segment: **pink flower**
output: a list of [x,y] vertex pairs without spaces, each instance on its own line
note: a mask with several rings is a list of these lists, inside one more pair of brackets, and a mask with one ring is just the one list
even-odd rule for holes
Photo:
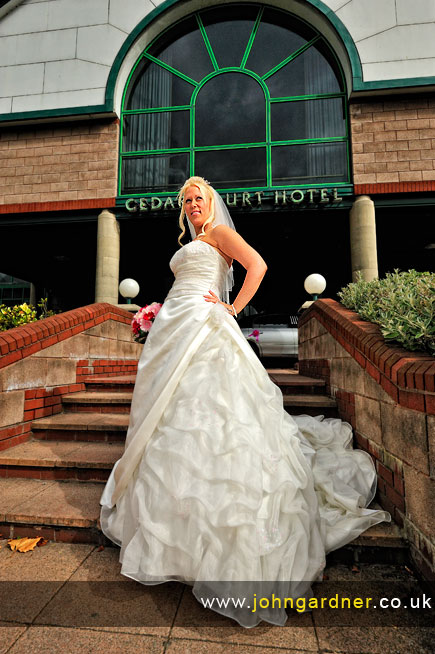
[[141,330],[146,332],[150,330],[152,325],[152,321],[150,320],[146,320],[142,318],[141,318],[139,322]]
[[252,336],[255,337],[255,338],[257,342],[259,341],[259,337],[260,333],[259,330],[255,329],[248,335],[248,338]]

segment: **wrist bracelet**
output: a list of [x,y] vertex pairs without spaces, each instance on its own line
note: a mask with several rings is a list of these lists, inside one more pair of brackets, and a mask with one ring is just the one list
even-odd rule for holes
[[238,315],[233,304],[231,304],[231,306],[233,310],[233,316],[237,318],[237,314]]

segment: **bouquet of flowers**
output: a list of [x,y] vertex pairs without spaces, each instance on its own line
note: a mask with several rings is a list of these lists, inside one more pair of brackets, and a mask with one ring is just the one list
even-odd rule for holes
[[132,320],[132,329],[135,342],[145,343],[147,337],[155,318],[160,310],[162,305],[161,303],[154,302],[141,308],[134,316]]

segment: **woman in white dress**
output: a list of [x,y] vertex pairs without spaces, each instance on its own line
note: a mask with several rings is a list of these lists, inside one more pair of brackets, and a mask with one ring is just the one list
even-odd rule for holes
[[[287,415],[280,390],[272,381],[244,337],[234,317],[255,295],[267,268],[262,258],[236,231],[221,196],[201,177],[187,179],[180,193],[182,208],[180,216],[181,239],[185,232],[184,221],[186,215],[193,240],[179,249],[169,263],[176,278],[152,327],[140,357],[124,454],[116,463],[101,498],[101,527],[106,536],[120,546],[121,573],[144,584],[159,584],[173,579],[191,585],[193,594],[203,604],[205,598],[247,598],[242,608],[235,600],[210,607],[249,628],[263,621],[283,625],[287,619],[284,603],[260,607],[254,597],[309,597],[312,582],[321,576],[325,563],[325,554],[348,543],[373,524],[391,519],[386,511],[366,509],[375,494],[376,474],[369,454],[351,448],[352,434],[350,425],[339,420]],[[232,259],[239,261],[246,270],[245,281],[231,305],[227,299],[232,283]]]

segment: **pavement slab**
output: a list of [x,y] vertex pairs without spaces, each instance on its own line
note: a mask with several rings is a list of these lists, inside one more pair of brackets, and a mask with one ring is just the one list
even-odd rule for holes
[[45,418],[41,418],[32,422],[32,429],[36,429],[45,430],[49,429],[64,430],[100,430],[121,431],[127,429],[129,422],[129,414],[105,413],[78,413],[61,413]]
[[27,629],[27,625],[12,625],[9,623],[0,621],[0,654],[6,654],[14,643]]
[[19,638],[8,652],[8,654],[63,654],[73,652],[77,652],[81,654],[139,654],[163,654],[165,641],[163,638],[120,633],[94,631],[89,629],[76,629],[56,627],[32,626]]
[[281,627],[262,622],[258,626],[248,629],[239,626],[231,619],[208,609],[204,608],[193,595],[189,587],[185,589],[171,633],[171,638],[177,638],[193,640],[204,640],[225,645],[235,643],[245,646],[277,647],[309,652],[318,652],[318,647],[311,613],[299,614],[295,611],[291,613],[285,626]]

